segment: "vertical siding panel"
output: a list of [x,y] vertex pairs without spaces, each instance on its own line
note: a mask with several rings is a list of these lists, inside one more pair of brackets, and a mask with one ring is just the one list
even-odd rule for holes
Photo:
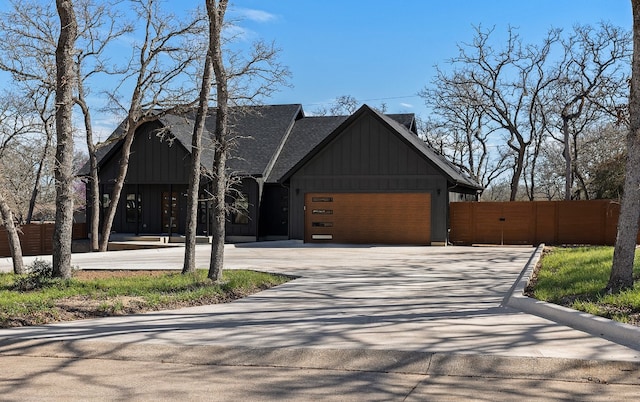
[[365,133],[362,127],[355,127],[358,129],[354,130],[354,135],[351,136],[350,146],[351,154],[351,162],[350,171],[351,171],[358,175],[364,174],[363,161],[366,160],[366,156],[365,151],[361,145],[364,144]]
[[389,170],[389,148],[390,146],[389,141],[389,137],[382,135],[382,129],[378,126],[375,131],[375,135],[378,141],[378,162],[376,172],[376,174],[380,175],[384,172],[392,173]]

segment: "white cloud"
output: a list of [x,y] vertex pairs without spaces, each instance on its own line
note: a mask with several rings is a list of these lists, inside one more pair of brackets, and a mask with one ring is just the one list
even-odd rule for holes
[[242,8],[238,8],[236,11],[238,15],[242,18],[257,22],[266,23],[277,19],[276,15],[262,10]]
[[414,105],[407,103],[402,102],[401,101],[400,106],[407,108],[413,108],[414,106]]

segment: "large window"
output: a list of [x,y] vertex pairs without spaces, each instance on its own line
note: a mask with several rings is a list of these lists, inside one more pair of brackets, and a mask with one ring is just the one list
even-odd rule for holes
[[108,193],[103,193],[101,199],[101,206],[104,211],[106,211],[109,207],[111,203],[110,196],[110,194]]
[[127,223],[137,223],[142,212],[142,207],[141,196],[134,193],[130,193],[126,195],[126,219]]
[[206,224],[207,222],[208,210],[208,202],[206,201],[199,201],[198,204],[198,220],[200,224]]

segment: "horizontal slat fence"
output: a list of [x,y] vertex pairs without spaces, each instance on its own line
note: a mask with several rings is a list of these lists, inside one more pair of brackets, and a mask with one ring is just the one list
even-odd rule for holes
[[[54,224],[49,223],[43,224],[34,224],[22,225],[20,228],[21,233],[19,235],[21,242],[22,250],[24,256],[37,255],[44,255],[52,253],[52,240],[54,229]],[[7,231],[2,227],[0,227],[0,257],[6,257],[11,256],[8,240]],[[87,223],[77,223],[73,225],[73,239],[84,239],[88,237],[87,228]]]
[[609,200],[585,200],[581,201],[545,201],[523,202],[454,202],[450,204],[450,241],[454,244],[466,245],[473,244],[561,244],[613,245],[615,241],[618,217],[620,208],[619,203]]

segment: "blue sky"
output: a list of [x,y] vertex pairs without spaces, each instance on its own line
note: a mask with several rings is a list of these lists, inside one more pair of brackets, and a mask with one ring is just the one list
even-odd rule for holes
[[[233,18],[242,18],[237,24],[243,29],[246,40],[261,39],[275,42],[282,51],[279,59],[292,71],[291,88],[284,88],[265,102],[274,104],[301,103],[308,112],[331,103],[339,95],[350,95],[375,107],[385,102],[390,113],[411,112],[424,117],[427,112],[422,99],[415,94],[434,78],[436,64],[446,69],[446,61],[457,54],[456,44],[473,39],[473,26],[495,27],[496,37],[505,33],[508,26],[518,27],[521,38],[528,43],[538,43],[550,27],[569,29],[575,24],[596,24],[603,20],[631,30],[632,21],[630,0],[531,0],[527,1],[487,0],[384,0],[235,0],[228,15]],[[204,0],[166,0],[165,5],[180,13],[204,4]],[[114,118],[95,122],[108,133],[118,123]],[[8,10],[8,0],[0,0],[0,11]]]
[[504,34],[509,25],[518,27],[523,41],[533,43],[540,42],[550,27],[569,29],[576,24],[596,24],[603,20],[628,29],[632,26],[631,6],[629,0],[533,0],[527,1],[481,0],[398,0],[394,1],[370,0],[236,0],[234,15],[243,14],[246,19],[240,23],[253,36],[275,41],[282,50],[281,59],[291,69],[293,88],[285,88],[271,99],[269,103],[303,103],[305,110],[311,111],[341,95],[350,95],[375,107],[384,101],[391,112],[413,112],[421,115],[426,113],[422,99],[415,94],[434,78],[436,64],[446,68],[446,61],[457,54],[456,44],[473,39],[473,26],[495,27],[496,35]]

